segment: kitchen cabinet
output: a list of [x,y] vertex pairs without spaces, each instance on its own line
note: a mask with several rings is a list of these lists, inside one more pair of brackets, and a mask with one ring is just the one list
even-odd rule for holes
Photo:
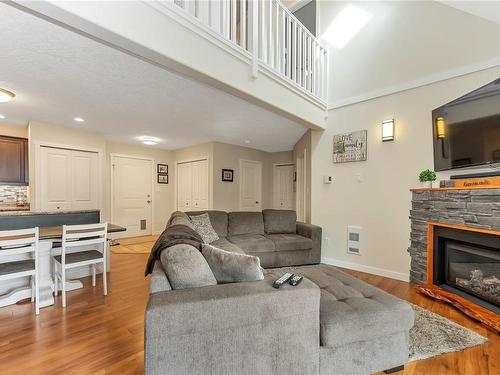
[[28,169],[28,140],[24,138],[11,137],[7,136],[0,136],[0,184],[17,185],[28,185],[29,180]]

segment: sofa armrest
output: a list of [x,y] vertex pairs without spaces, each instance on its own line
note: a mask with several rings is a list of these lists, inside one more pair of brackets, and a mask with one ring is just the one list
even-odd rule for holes
[[172,290],[171,286],[162,265],[160,261],[157,260],[154,265],[150,281],[149,293],[153,293]]
[[267,275],[263,281],[227,284],[151,294],[145,316],[145,375],[168,374],[182,375],[211,374],[266,374],[270,373],[305,374],[317,374],[319,366],[319,288],[306,278],[298,287],[286,286],[280,289],[272,288],[275,276]]
[[310,238],[313,241],[311,259],[312,263],[320,263],[321,261],[322,232],[322,228],[318,226],[301,222],[297,222],[296,226],[297,234]]

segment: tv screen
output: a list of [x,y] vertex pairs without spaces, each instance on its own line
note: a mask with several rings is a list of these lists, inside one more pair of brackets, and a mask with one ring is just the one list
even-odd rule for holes
[[434,162],[436,171],[440,171],[466,167],[490,164],[500,162],[500,78],[464,96],[438,108],[432,112],[433,124]]

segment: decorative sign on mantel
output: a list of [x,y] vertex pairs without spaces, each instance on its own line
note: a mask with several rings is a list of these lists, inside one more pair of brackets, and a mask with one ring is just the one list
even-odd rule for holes
[[334,135],[333,140],[333,163],[340,163],[362,161],[367,160],[367,130],[358,131],[347,133]]

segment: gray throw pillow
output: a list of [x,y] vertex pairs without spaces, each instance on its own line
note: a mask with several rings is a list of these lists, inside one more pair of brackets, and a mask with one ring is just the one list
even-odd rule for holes
[[258,257],[242,254],[230,252],[217,248],[213,246],[204,244],[202,247],[202,253],[210,267],[218,283],[244,282],[264,280],[264,276],[260,264],[260,260]]
[[160,258],[161,262],[171,286],[173,290],[193,288],[205,286],[216,285],[217,281],[207,262],[198,249],[186,244],[179,244],[167,248],[162,251]]
[[219,239],[218,235],[215,231],[211,223],[208,213],[203,214],[195,216],[191,216],[191,221],[195,231],[202,237],[204,243],[209,244]]

